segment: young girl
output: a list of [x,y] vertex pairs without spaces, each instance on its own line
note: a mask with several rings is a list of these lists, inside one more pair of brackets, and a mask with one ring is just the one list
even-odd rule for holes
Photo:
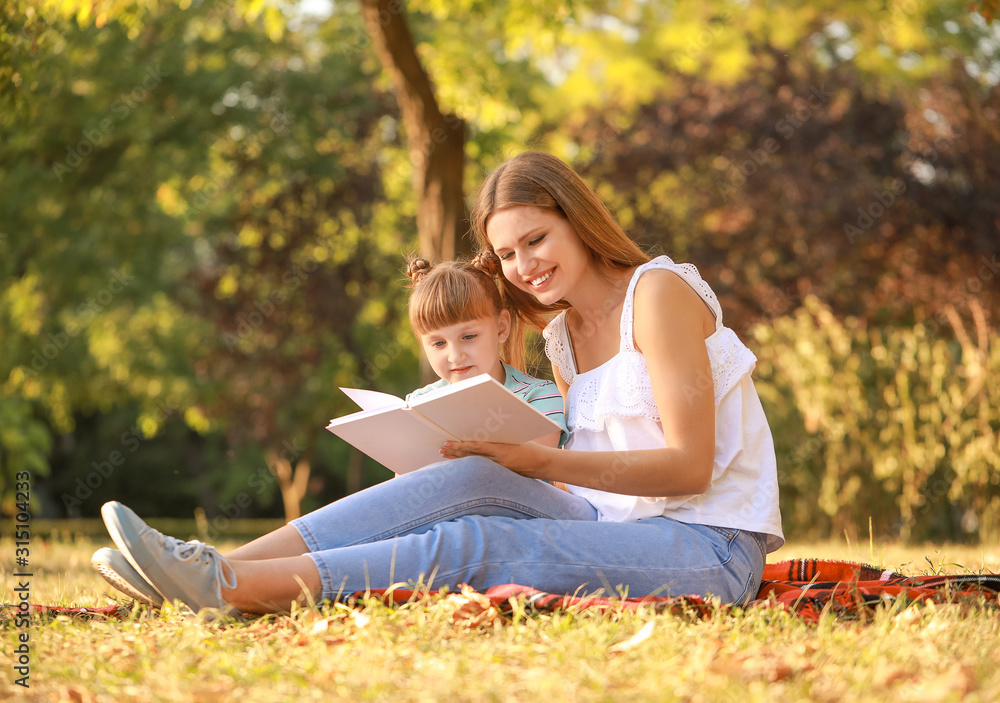
[[[487,373],[565,429],[563,399],[553,382],[532,377],[519,370],[526,363],[520,325],[504,307],[494,277],[500,263],[491,253],[483,252],[471,263],[445,262],[432,266],[426,259],[416,258],[409,261],[406,272],[412,283],[408,308],[411,328],[419,340],[432,369],[441,380],[407,394],[406,401],[451,383]],[[557,432],[535,441],[546,446],[559,446],[567,433]]]
[[[227,562],[208,546],[187,547],[152,530],[122,506],[103,511],[115,541],[138,563],[165,575],[157,589],[196,608],[207,605],[261,612],[287,609],[293,600],[335,598],[340,594],[424,577],[436,586],[466,584],[478,589],[509,582],[561,594],[606,592],[630,595],[713,595],[725,602],[743,602],[756,596],[767,553],[783,544],[774,453],[770,432],[751,379],[755,358],[723,323],[718,300],[693,266],[661,257],[651,261],[631,242],[592,191],[572,169],[553,156],[529,151],[500,166],[483,184],[472,212],[473,228],[482,247],[498,256],[502,264],[501,290],[516,319],[545,329],[546,349],[565,400],[571,440],[566,448],[474,442],[446,443],[441,453],[449,460],[357,493],[324,508],[325,543],[293,523],[233,553]],[[531,478],[566,482],[565,492]]]
[[[536,443],[556,448],[566,438],[562,396],[552,381],[537,379],[519,370],[524,361],[524,348],[508,310],[504,308],[494,277],[499,268],[499,260],[485,251],[472,262],[443,262],[433,266],[426,259],[414,258],[407,262],[407,274],[410,279],[409,321],[433,370],[441,380],[409,393],[407,400],[450,383],[486,373],[562,427],[564,431],[539,438]],[[158,607],[162,602],[162,596],[132,565],[122,552],[103,547],[92,557],[92,565],[111,584],[133,598]],[[316,534],[320,530],[307,515],[299,528]],[[180,542],[176,548],[193,553],[196,548]]]

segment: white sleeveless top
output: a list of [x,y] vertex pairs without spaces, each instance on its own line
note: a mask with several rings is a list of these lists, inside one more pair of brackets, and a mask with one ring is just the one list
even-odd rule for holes
[[[569,386],[566,403],[566,420],[572,436],[564,448],[571,450],[621,451],[666,447],[666,443],[643,354],[636,350],[633,338],[634,289],[639,278],[647,269],[665,269],[674,272],[692,287],[712,310],[716,321],[716,331],[705,340],[711,366],[716,412],[715,460],[711,484],[704,494],[658,498],[630,496],[570,485],[569,491],[586,499],[598,510],[601,520],[623,522],[665,515],[682,522],[754,531],[767,535],[767,552],[775,551],[784,543],[778,501],[776,462],[770,430],[751,377],[757,358],[722,321],[722,311],[716,296],[692,264],[678,264],[663,255],[637,268],[627,289],[620,325],[620,349],[617,355],[589,372],[577,373],[564,310],[543,331],[546,355]],[[607,469],[608,481],[614,480],[614,464]]]

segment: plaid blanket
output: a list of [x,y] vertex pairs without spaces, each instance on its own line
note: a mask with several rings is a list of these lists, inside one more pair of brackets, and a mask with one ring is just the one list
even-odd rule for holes
[[917,602],[955,602],[971,604],[981,603],[996,607],[1000,593],[1000,574],[949,574],[912,576],[851,562],[811,559],[799,559],[766,565],[761,586],[753,605],[776,604],[811,621],[817,621],[825,608],[842,618],[862,618],[870,615],[876,606],[897,603],[901,605]]
[[[491,587],[479,596],[483,605],[487,603],[503,613],[510,612],[518,601],[533,610],[546,611],[565,609],[595,608],[613,611],[650,606],[660,610],[704,616],[713,612],[738,608],[779,608],[816,623],[826,608],[840,619],[868,619],[877,607],[896,604],[900,607],[919,602],[954,602],[995,607],[1000,603],[1000,574],[962,574],[909,576],[860,563],[815,559],[796,559],[766,565],[757,597],[744,606],[722,605],[700,596],[658,596],[627,598],[588,597],[557,595],[514,584]],[[420,594],[406,589],[394,589],[354,595],[374,595],[390,602],[405,602]]]
[[[458,595],[466,597],[456,614],[471,619],[488,609],[501,613],[511,613],[517,606],[539,611],[593,608],[611,611],[652,606],[658,610],[702,616],[715,612],[737,608],[779,608],[812,622],[818,621],[822,613],[827,610],[840,619],[868,619],[878,607],[896,604],[901,607],[914,603],[947,602],[996,607],[1000,604],[1000,574],[950,574],[909,576],[860,563],[817,559],[796,559],[766,565],[760,590],[755,599],[745,606],[721,605],[700,596],[662,596],[618,598],[556,595],[515,584],[496,585],[481,593],[464,588]],[[134,604],[120,601],[112,605],[89,608],[29,605],[32,616],[124,619],[134,612]],[[443,595],[438,591],[418,591],[396,588],[354,593],[346,600],[356,603],[372,595],[388,603],[404,603],[425,595]],[[12,619],[19,613],[15,605],[0,605],[0,622]]]

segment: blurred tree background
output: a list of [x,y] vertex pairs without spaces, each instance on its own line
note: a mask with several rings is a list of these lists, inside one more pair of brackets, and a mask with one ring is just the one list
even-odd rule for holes
[[0,495],[5,516],[15,511],[14,474],[32,472],[36,516],[96,516],[104,500],[120,499],[149,516],[291,517],[388,477],[386,472],[322,429],[330,418],[351,410],[337,386],[362,386],[402,394],[423,382],[418,351],[405,319],[404,256],[470,251],[464,203],[489,169],[521,149],[543,148],[575,165],[647,250],[696,264],[721,298],[727,322],[759,357],[757,379],[776,440],[786,534],[804,538],[843,534],[881,539],[997,540],[1000,511],[1000,362],[996,314],[1000,300],[1000,26],[993,5],[944,0],[771,2],[763,1],[368,0],[279,2],[263,0],[0,0]]

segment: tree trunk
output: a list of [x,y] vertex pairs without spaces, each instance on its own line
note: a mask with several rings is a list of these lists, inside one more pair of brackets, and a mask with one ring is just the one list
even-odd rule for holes
[[361,490],[362,486],[362,468],[363,456],[362,452],[352,448],[348,461],[347,467],[346,484],[346,494],[350,495]]
[[384,70],[391,76],[406,130],[418,208],[417,217],[420,255],[432,262],[472,253],[472,242],[462,235],[469,229],[463,189],[465,122],[455,115],[441,113],[430,78],[420,62],[407,22],[403,0],[361,0],[366,26]]
[[267,465],[278,482],[283,502],[286,522],[290,521],[301,516],[301,501],[305,494],[308,485],[311,469],[311,449],[307,449],[302,455],[298,457],[293,466],[292,461],[294,457],[289,458],[285,452],[267,448],[266,453]]

